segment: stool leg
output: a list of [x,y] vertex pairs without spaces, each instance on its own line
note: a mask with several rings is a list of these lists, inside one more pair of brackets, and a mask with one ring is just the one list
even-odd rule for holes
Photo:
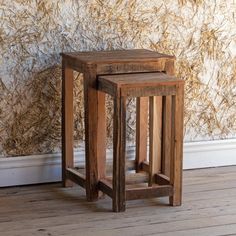
[[163,106],[162,110],[163,118],[163,128],[162,135],[163,133],[162,140],[162,155],[161,172],[167,176],[170,177],[170,173],[171,151],[171,111],[171,105],[172,97],[170,96],[164,96],[163,99]]
[[183,148],[183,123],[184,93],[184,86],[180,84],[177,88],[177,92],[176,96],[172,96],[172,115],[173,119],[172,124],[172,140],[171,153],[172,153],[171,157],[172,157],[171,163],[170,182],[174,188],[174,193],[172,197],[170,197],[170,205],[175,206],[180,206],[182,202],[182,170]]
[[98,141],[97,139],[98,144],[97,153],[97,162],[98,176],[98,180],[103,179],[106,177],[106,114],[105,99],[106,97],[104,92],[98,91],[98,126],[99,130],[98,135]]
[[149,147],[150,145],[149,152],[149,186],[153,186],[152,185],[154,181],[154,175],[160,172],[161,168],[161,156],[162,152],[161,148],[162,144],[162,97],[160,96],[156,96],[154,97],[150,97],[149,102],[149,120],[150,118],[149,125]]
[[87,68],[84,74],[84,96],[85,118],[85,132],[86,154],[86,196],[88,201],[95,201],[99,198],[99,193],[97,185],[100,178],[103,178],[105,175],[105,158],[106,144],[105,113],[105,95],[101,92],[97,90],[97,81],[96,68],[92,66]]
[[142,166],[141,166],[144,161],[147,161],[147,136],[148,116],[148,97],[137,97],[136,104],[136,172],[138,172],[142,170]]
[[69,187],[73,186],[73,182],[66,178],[66,168],[71,167],[69,168],[73,168],[74,164],[73,151],[73,140],[74,142],[73,135],[73,70],[68,67],[67,68],[63,60],[62,65],[62,182],[64,187]]
[[125,211],[125,171],[126,137],[126,98],[124,97],[119,97],[117,96],[114,100],[114,120],[113,143],[114,147],[113,160],[113,210],[114,212],[118,212]]
[[[163,101],[163,109],[164,107],[163,114],[163,119],[165,122],[163,125],[163,144],[164,146],[162,150],[163,150],[162,161],[162,173],[167,176],[170,177],[170,171],[171,153],[170,149],[171,145],[171,102],[172,101],[171,96],[166,96],[164,100]],[[164,70],[168,76],[169,75],[174,76],[175,74],[175,60],[167,60],[165,64],[165,68]]]

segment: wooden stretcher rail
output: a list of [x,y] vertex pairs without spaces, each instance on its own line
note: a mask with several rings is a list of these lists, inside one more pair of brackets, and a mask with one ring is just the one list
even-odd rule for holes
[[169,185],[164,185],[160,186],[144,187],[128,189],[126,191],[126,200],[131,200],[147,198],[160,197],[168,196],[172,196],[173,194],[173,186]]
[[161,174],[155,174],[154,178],[155,176],[155,183],[159,185],[169,185],[170,183],[170,178],[165,175]]
[[86,184],[85,177],[85,176],[77,171],[76,169],[72,168],[66,168],[66,177],[75,183],[79,185],[84,188],[85,188],[85,182]]
[[102,191],[102,192],[106,194],[110,197],[113,198],[113,193],[112,186],[111,182],[105,179],[103,179],[99,181],[98,185],[98,189]]

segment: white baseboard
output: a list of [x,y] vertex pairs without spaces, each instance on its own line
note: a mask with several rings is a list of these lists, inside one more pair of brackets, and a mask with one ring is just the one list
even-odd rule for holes
[[230,139],[226,140],[221,140],[209,141],[197,142],[185,143],[184,146],[184,156],[183,169],[187,169],[208,168],[213,167],[227,166],[236,165],[236,139]]
[[[56,182],[61,180],[61,154],[47,154],[43,155],[37,155],[17,157],[0,158],[0,187],[33,184],[39,183]],[[183,169],[190,169],[214,167],[223,166],[236,165],[236,139],[232,139],[228,140],[210,141],[185,143],[184,146],[184,158]],[[76,165],[84,165],[84,151],[75,151],[75,161]],[[128,158],[132,158],[134,155],[134,147],[130,147],[128,150]],[[106,157],[111,158],[112,154],[109,150]]]

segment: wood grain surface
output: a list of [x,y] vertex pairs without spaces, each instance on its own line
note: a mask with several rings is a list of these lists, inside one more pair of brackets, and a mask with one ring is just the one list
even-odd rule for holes
[[107,197],[97,202],[87,202],[85,198],[85,193],[83,189],[79,187],[71,188],[61,188],[60,184],[43,185],[22,187],[4,188],[0,189],[0,234],[6,236],[29,236],[33,235],[40,236],[49,235],[56,236],[67,235],[71,236],[96,235],[100,236],[109,235],[125,235],[138,236],[142,235],[179,236],[197,235],[210,236],[236,235],[236,167],[223,167],[218,168],[184,171],[183,178],[183,192],[184,204],[180,207],[172,207],[168,206],[168,198],[127,201],[127,208],[126,212],[118,214],[111,211],[111,199]]

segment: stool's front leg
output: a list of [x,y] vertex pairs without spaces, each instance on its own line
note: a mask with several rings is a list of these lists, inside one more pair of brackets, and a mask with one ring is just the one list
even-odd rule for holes
[[105,169],[106,147],[106,139],[105,106],[105,95],[97,90],[97,76],[95,67],[91,66],[92,67],[88,67],[84,73],[84,97],[85,119],[85,133],[86,155],[86,195],[88,201],[93,201],[98,199],[98,180],[105,177]]
[[[162,173],[169,177],[170,177],[170,172],[171,154],[171,149],[170,151],[171,143],[171,100],[172,102],[171,96],[165,96],[163,100],[163,131],[162,144]],[[165,64],[165,70],[166,74],[173,76],[174,76],[175,72],[175,67],[174,62],[175,64],[175,59],[168,59]]]
[[170,177],[170,173],[171,153],[171,109],[171,105],[172,97],[170,94],[169,96],[165,96],[163,97],[162,112],[162,130],[163,128],[162,135],[163,133],[162,140],[162,155],[161,172],[165,174],[166,176]]
[[71,187],[73,184],[73,182],[66,178],[66,168],[73,168],[74,164],[73,151],[73,140],[74,142],[73,135],[73,70],[67,67],[64,61],[62,61],[62,178],[63,186],[66,187]]
[[170,182],[173,186],[174,190],[173,195],[170,199],[170,204],[173,206],[177,206],[181,205],[182,201],[182,173],[183,151],[183,119],[184,97],[184,85],[180,83],[177,87],[177,92],[176,96],[172,96],[172,135],[171,156],[172,160],[171,161]]
[[114,100],[114,110],[113,145],[114,145],[113,152],[114,150],[113,157],[113,210],[114,212],[118,212],[125,211],[125,166],[126,144],[126,98],[124,97],[119,97],[119,94]]

